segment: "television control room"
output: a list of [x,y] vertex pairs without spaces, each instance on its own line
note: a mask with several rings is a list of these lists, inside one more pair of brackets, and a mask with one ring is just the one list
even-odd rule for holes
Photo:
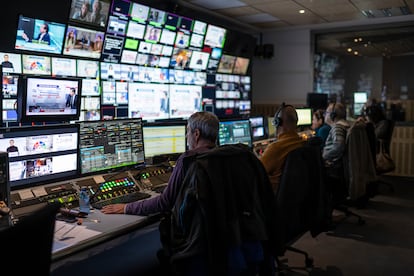
[[0,48],[2,84],[0,122],[0,238],[10,240],[4,248],[5,260],[23,265],[13,268],[22,271],[29,258],[38,263],[32,271],[43,275],[252,275],[409,275],[414,273],[410,260],[414,250],[410,234],[414,228],[411,219],[414,212],[414,82],[409,73],[414,71],[414,0],[285,1],[137,0],[18,0],[4,2]]

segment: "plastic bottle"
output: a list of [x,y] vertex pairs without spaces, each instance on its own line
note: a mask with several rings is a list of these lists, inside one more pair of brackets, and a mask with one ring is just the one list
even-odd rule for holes
[[79,198],[79,211],[83,213],[89,214],[90,210],[90,198],[87,187],[82,187],[80,191]]

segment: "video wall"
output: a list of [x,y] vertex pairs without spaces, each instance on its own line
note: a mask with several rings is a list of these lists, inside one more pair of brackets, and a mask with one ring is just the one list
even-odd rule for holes
[[[33,115],[52,106],[61,108],[72,114],[79,114],[79,120],[84,121],[124,118],[141,118],[148,121],[167,119],[188,118],[194,111],[205,110],[213,112],[220,117],[233,117],[249,115],[251,103],[251,76],[250,71],[252,52],[233,51],[225,45],[232,31],[216,24],[127,0],[71,0],[67,20],[63,22],[57,22],[46,17],[22,14],[18,14],[13,51],[0,52],[3,70],[3,85],[2,114],[3,122],[15,122],[25,120],[45,120],[42,116],[24,116],[29,108]],[[79,79],[78,83],[64,87],[57,85],[47,85],[53,78],[64,79]],[[33,88],[37,83],[42,84],[42,100]],[[77,99],[70,94],[73,89]],[[26,99],[30,95],[30,106]]]

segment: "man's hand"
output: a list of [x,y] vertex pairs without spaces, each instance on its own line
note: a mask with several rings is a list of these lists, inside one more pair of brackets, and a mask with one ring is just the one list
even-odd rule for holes
[[118,203],[120,204],[113,204],[107,205],[102,207],[101,212],[105,214],[124,214],[125,204]]

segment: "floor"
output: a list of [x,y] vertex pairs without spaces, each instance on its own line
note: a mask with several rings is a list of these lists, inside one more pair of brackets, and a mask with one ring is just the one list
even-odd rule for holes
[[[361,215],[366,224],[360,225],[355,217],[350,216],[339,222],[333,230],[322,234],[313,239],[309,234],[305,235],[295,243],[294,247],[304,250],[314,259],[314,268],[307,270],[297,270],[283,274],[288,275],[344,276],[353,275],[361,276],[382,275],[414,275],[414,178],[387,176],[382,179],[392,185],[393,191],[386,185],[379,185],[378,194],[370,199],[366,207],[361,209],[351,209]],[[284,257],[290,266],[304,266],[304,259],[302,255],[288,251]]]

